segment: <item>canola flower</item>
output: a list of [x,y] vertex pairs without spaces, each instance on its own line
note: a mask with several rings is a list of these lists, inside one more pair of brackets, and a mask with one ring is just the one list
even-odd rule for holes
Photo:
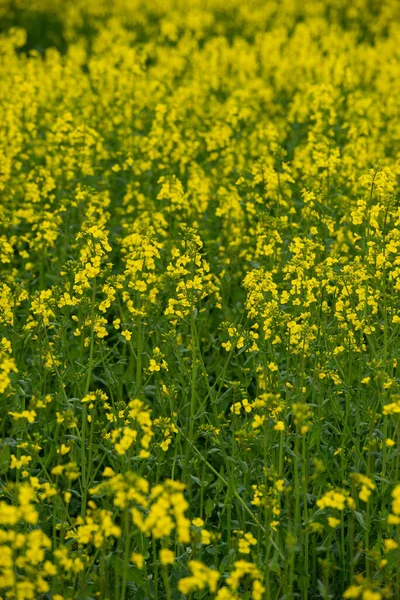
[[0,5],[0,524],[0,598],[22,600],[130,599],[301,600],[329,599],[396,600],[400,597],[400,385],[399,366],[400,284],[400,233],[399,178],[400,6],[397,0],[279,0],[113,0],[4,0]]

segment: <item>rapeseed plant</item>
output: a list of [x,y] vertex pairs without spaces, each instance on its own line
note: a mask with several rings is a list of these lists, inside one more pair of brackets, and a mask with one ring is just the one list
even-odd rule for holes
[[399,105],[400,81],[400,6],[398,1],[279,0],[113,0],[3,0],[0,6],[0,416],[0,599],[202,600],[400,599],[400,414],[399,341],[400,309]]

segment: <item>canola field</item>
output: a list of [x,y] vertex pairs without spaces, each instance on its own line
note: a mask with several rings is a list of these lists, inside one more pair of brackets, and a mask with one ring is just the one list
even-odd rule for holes
[[390,0],[0,0],[0,598],[22,600],[400,600],[400,141],[400,2]]

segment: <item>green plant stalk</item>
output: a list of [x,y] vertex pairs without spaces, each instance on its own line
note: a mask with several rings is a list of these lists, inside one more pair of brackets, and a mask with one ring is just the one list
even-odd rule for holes
[[125,508],[124,515],[123,535],[124,547],[123,560],[122,579],[120,600],[125,600],[126,591],[127,583],[128,569],[130,554],[130,542],[129,519],[129,513],[127,508]]
[[157,555],[156,550],[156,541],[153,535],[152,540],[152,552],[153,556],[154,578],[154,600],[159,600],[158,579],[158,572],[159,572]]
[[[82,408],[82,421],[81,444],[81,461],[82,483],[82,495],[81,514],[82,518],[85,516],[88,492],[88,482],[86,464],[86,435],[87,413],[87,408],[86,403],[83,403]],[[90,387],[93,368],[94,340],[94,315],[96,291],[96,277],[93,282],[91,306],[91,326],[90,345],[88,369],[84,391],[84,397],[88,394]]]
[[[180,431],[182,436],[186,441],[192,448],[193,450],[214,474],[217,478],[221,480],[228,489],[229,483],[204,457],[201,453],[194,445],[190,440],[188,440],[180,428],[177,426],[178,430]],[[266,533],[265,527],[261,524],[257,518],[244,501],[236,489],[233,489],[233,494],[240,504],[245,512],[250,515],[252,519],[261,530],[264,533]],[[271,539],[271,543],[278,552],[279,556],[284,560],[284,555],[273,539]]]

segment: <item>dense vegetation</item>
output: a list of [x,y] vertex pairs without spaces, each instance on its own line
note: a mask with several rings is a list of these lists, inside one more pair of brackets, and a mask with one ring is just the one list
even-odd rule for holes
[[400,210],[398,186],[400,171],[400,3],[396,0],[69,0],[1,0],[0,5],[0,489],[0,599],[285,600],[341,599],[379,600],[400,598],[400,370]]

